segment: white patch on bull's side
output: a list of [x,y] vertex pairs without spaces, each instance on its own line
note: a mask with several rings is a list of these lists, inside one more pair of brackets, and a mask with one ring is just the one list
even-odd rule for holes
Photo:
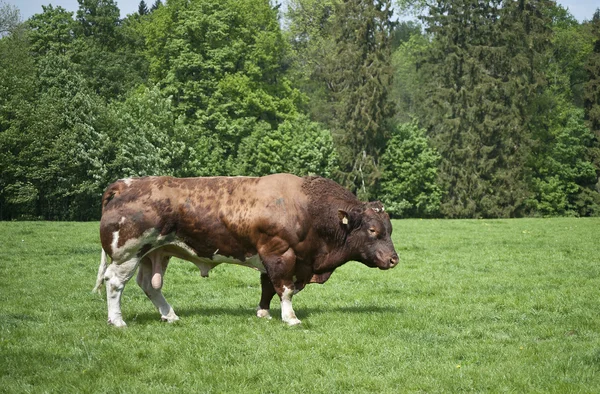
[[266,270],[261,260],[260,259],[259,255],[255,255],[247,258],[243,261],[236,259],[232,257],[223,256],[223,255],[216,254],[212,256],[212,261],[220,264],[221,263],[235,264],[247,267],[256,269],[262,272],[262,273],[266,273]]
[[118,248],[117,249],[118,244],[119,232],[118,230],[114,232],[113,233],[113,240],[111,244],[111,246],[113,253],[113,257],[115,252]]
[[145,244],[150,244],[154,246],[146,254],[146,255],[159,249],[163,250],[166,255],[175,257],[192,262],[199,268],[203,277],[207,277],[210,270],[216,266],[223,263],[239,265],[255,269],[266,274],[266,270],[258,255],[251,256],[242,261],[231,257],[218,254],[214,254],[210,257],[199,257],[193,249],[184,242],[178,239],[172,240],[165,242],[170,237],[158,235],[152,232],[157,230],[149,230],[141,237],[130,244],[129,241],[118,251],[137,245],[138,248]]
[[120,247],[118,247],[119,230],[113,233],[112,252],[112,256],[113,260],[118,262],[127,260],[134,257],[142,246],[146,244],[155,245],[158,247],[163,246],[159,241],[164,241],[165,237],[160,235],[159,231],[155,229],[149,229],[142,234],[139,238],[133,238],[129,239]]
[[119,222],[119,225],[121,225],[125,223],[126,219],[127,218],[123,216],[123,218],[122,216]]
[[296,325],[302,323],[296,316],[294,311],[292,307],[292,296],[294,291],[286,286],[283,287],[284,290],[281,298],[281,308],[282,320],[291,326]]
[[130,186],[133,181],[133,179],[131,178],[126,178],[121,180],[125,183],[126,186]]

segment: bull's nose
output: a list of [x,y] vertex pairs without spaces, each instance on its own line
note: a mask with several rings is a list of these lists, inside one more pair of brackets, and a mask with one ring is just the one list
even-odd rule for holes
[[393,254],[390,260],[390,266],[393,267],[397,265],[399,261],[399,256],[395,253]]

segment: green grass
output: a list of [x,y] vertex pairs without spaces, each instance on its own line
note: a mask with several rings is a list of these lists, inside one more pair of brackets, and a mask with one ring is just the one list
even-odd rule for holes
[[310,285],[294,298],[294,307],[303,325],[290,328],[280,321],[278,299],[273,300],[271,322],[253,317],[260,293],[259,275],[250,269],[228,265],[215,268],[206,280],[190,262],[172,261],[166,276],[164,293],[182,320],[172,325],[163,322],[134,280],[129,283],[124,292],[123,311],[128,329],[107,327],[105,298],[91,293],[100,257],[97,223],[0,222],[0,392],[32,392],[216,392],[303,392],[307,393],[362,392],[390,393],[407,392],[600,392],[600,219],[524,219],[455,221],[417,220],[394,221],[394,240],[402,261],[396,269],[385,272],[350,263],[337,270],[325,285]]

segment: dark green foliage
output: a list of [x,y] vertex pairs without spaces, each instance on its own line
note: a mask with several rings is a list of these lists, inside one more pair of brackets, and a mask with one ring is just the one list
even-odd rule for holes
[[162,6],[162,1],[160,0],[155,0],[155,1],[152,6],[150,10],[151,12],[156,10],[157,9]]
[[22,33],[13,32],[1,41],[0,119],[1,169],[0,215],[2,219],[29,218],[84,220],[98,218],[100,211],[99,199],[105,186],[120,177],[153,175],[197,176],[270,173],[256,155],[255,147],[263,148],[262,155],[271,155],[269,141],[280,141],[284,170],[300,174],[316,173],[328,176],[335,170],[336,156],[329,131],[299,114],[298,106],[304,99],[287,78],[285,56],[288,46],[281,33],[277,12],[267,1],[259,0],[243,3],[212,0],[174,1],[164,6],[157,2],[149,15],[134,14],[122,21],[114,0],[81,0],[76,19],[62,8],[49,6],[29,20]]
[[584,86],[584,100],[585,116],[588,126],[592,132],[594,137],[591,149],[587,153],[595,165],[597,181],[595,185],[595,191],[600,194],[600,9],[597,9],[590,24],[593,47],[592,51],[589,56],[585,69],[587,73],[587,80]]
[[594,136],[586,126],[583,117],[583,109],[572,109],[555,117],[556,124],[552,124],[545,135],[543,145],[536,149],[536,155],[532,157],[531,167],[536,170],[533,179],[533,190],[535,194],[531,202],[533,210],[542,215],[600,215],[600,195],[593,193],[595,183],[597,182],[596,169],[587,156],[587,150],[594,145]]
[[222,152],[220,173],[235,172],[237,151],[244,138],[265,123],[273,130],[277,129],[279,123],[295,115],[302,98],[299,92],[292,88],[284,73],[284,56],[287,45],[281,34],[276,11],[272,9],[267,1],[257,0],[240,3],[235,1],[199,0],[191,3],[173,2],[154,11],[145,26],[150,64],[151,78],[159,84],[166,95],[172,95],[175,112],[184,116],[198,133],[197,138],[218,141]]
[[144,0],[141,0],[138,6],[138,14],[142,16],[147,14],[150,12]]
[[120,177],[150,175],[199,176],[228,175],[262,175],[285,170],[299,175],[317,174],[336,179],[365,199],[380,198],[396,216],[505,217],[528,215],[600,215],[600,11],[588,22],[580,24],[564,8],[545,0],[493,1],[397,1],[403,10],[412,5],[424,26],[411,22],[393,23],[390,0],[290,0],[285,20],[280,19],[280,5],[267,0],[171,0],[139,3],[138,12],[121,19],[116,0],[80,0],[76,15],[60,7],[44,6],[41,13],[22,23],[15,8],[0,1],[0,219],[36,218],[89,220],[99,217],[99,198],[106,185]]
[[28,115],[33,113],[33,102],[36,96],[36,70],[34,62],[28,51],[26,30],[18,29],[10,35],[0,40],[0,219],[5,219],[13,217],[13,211],[28,211],[33,208],[38,197],[38,191],[27,177],[26,166],[21,165],[19,158],[22,149],[32,137],[25,134],[21,131],[28,122]]
[[75,29],[77,25],[73,19],[73,13],[67,11],[60,6],[55,8],[50,5],[42,7],[43,13],[32,16],[27,22],[29,29],[29,39],[30,49],[34,57],[38,59],[50,54],[59,55],[67,55],[71,49],[75,36]]
[[450,217],[509,217],[523,215],[528,193],[525,166],[530,140],[527,125],[527,106],[535,92],[544,84],[543,75],[538,71],[541,57],[549,34],[542,10],[543,2],[535,1],[502,4],[498,0],[482,4],[475,0],[463,0],[450,2],[439,2],[437,6],[429,8],[429,16],[425,18],[429,31],[435,38],[424,59],[423,71],[427,86],[423,109],[422,123],[426,126],[434,144],[441,155],[440,181],[445,193],[442,209],[443,214]]
[[440,158],[436,151],[430,147],[424,129],[420,129],[415,123],[407,123],[396,126],[392,138],[388,141],[385,153],[381,156],[381,164],[383,168],[381,179],[381,189],[378,194],[386,209],[394,217],[430,217],[438,215],[442,196],[442,192],[436,183],[437,175],[437,168]]
[[363,199],[373,198],[379,171],[379,159],[384,148],[388,130],[387,122],[393,113],[393,107],[388,99],[388,91],[392,80],[391,57],[392,10],[390,1],[376,1],[348,0],[339,5],[334,19],[333,34],[336,51],[330,71],[330,96],[336,103],[334,110],[335,121],[332,129],[339,148],[340,160],[340,181]]
[[253,133],[242,142],[239,151],[238,160],[239,164],[238,169],[238,174],[259,176],[282,172],[289,172],[300,176],[309,175],[319,175],[330,178],[337,168],[337,157],[330,132],[324,129],[318,124],[303,117],[287,120],[280,124],[279,128],[273,131],[267,123],[259,123]]

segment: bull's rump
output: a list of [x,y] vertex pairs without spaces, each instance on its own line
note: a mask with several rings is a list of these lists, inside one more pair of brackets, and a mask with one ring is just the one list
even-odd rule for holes
[[123,250],[134,239],[143,243],[134,247],[149,249],[168,243],[176,243],[191,249],[196,256],[210,258],[216,253],[242,260],[257,253],[256,246],[261,236],[279,234],[292,240],[300,236],[292,233],[299,229],[298,221],[304,214],[305,197],[301,191],[302,178],[287,174],[277,174],[259,178],[243,177],[179,178],[165,177],[155,177],[135,178],[117,181],[108,187],[103,197],[103,211],[100,227],[101,242],[104,250],[114,259],[115,252]]

